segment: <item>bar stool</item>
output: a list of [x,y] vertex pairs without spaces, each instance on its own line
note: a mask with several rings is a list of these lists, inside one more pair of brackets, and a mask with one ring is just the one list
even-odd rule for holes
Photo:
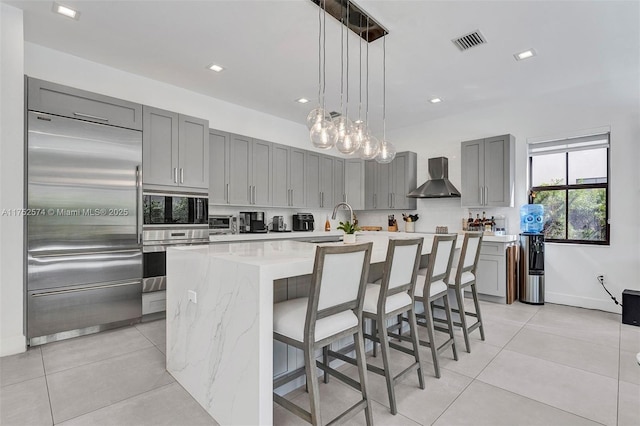
[[[367,395],[366,362],[362,332],[362,313],[366,282],[371,255],[372,243],[335,246],[317,246],[309,297],[290,300],[274,304],[274,339],[303,350],[305,367],[274,380],[274,389],[302,375],[306,375],[307,387],[310,399],[310,413],[292,402],[274,393],[273,397],[275,402],[313,425],[322,425],[320,410],[319,387],[316,366],[346,383],[362,393],[362,399],[357,403],[331,421],[341,423],[364,409],[367,425],[372,425],[372,407]],[[326,365],[316,361],[315,354],[316,350],[323,348],[335,341],[353,335],[360,383]]]
[[[365,338],[381,344],[381,350],[383,361],[383,369],[367,363],[367,369],[372,372],[384,376],[386,380],[391,413],[395,415],[397,411],[397,407],[395,395],[395,383],[407,374],[417,370],[420,390],[425,388],[423,372],[419,356],[418,336],[413,297],[423,244],[423,238],[415,239],[390,239],[382,279],[374,283],[367,284],[363,310],[363,316],[372,320],[373,326],[372,334],[364,334]],[[412,349],[397,344],[389,341],[388,329],[384,326],[390,318],[394,318],[406,312],[410,328],[410,337],[402,336],[404,340],[411,341],[413,345]],[[390,368],[390,348],[406,353],[414,357],[415,362],[394,377]],[[350,363],[355,364],[354,360],[339,352],[328,351],[328,355]],[[383,326],[376,328],[376,324]],[[390,329],[398,326],[394,325]]]
[[[483,232],[467,232],[465,235],[458,263],[455,274],[452,273],[447,281],[448,287],[455,290],[456,298],[458,309],[452,309],[452,311],[459,314],[460,321],[453,324],[462,328],[467,353],[470,353],[470,349],[469,334],[476,329],[480,329],[481,341],[485,340],[484,326],[482,321],[476,286],[476,270],[480,252],[480,248],[483,237]],[[474,300],[475,312],[466,311],[464,307],[464,296],[463,292],[466,287],[471,287],[471,292]],[[467,323],[466,316],[470,316],[476,318],[476,322],[468,327]]]
[[[436,377],[441,378],[438,358],[439,354],[451,346],[454,360],[458,360],[453,331],[453,326],[448,296],[448,287],[445,281],[450,275],[457,235],[453,234],[435,235],[429,259],[428,267],[418,272],[424,272],[424,285],[417,285],[415,292],[415,301],[423,304],[424,314],[416,314],[419,325],[427,328],[429,342],[419,340],[420,344],[431,348],[433,362]],[[432,303],[439,299],[443,299],[448,329],[449,339],[438,347],[435,341],[435,333]]]

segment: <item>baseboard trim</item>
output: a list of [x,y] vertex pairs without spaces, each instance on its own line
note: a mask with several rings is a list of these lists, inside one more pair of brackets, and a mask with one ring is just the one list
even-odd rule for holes
[[22,353],[26,351],[26,338],[22,334],[17,336],[13,336],[8,338],[4,338],[0,339],[0,357]]
[[604,300],[560,293],[549,292],[545,292],[545,300],[546,302],[584,308],[590,309],[594,309],[617,314],[621,314],[621,307],[609,299]]

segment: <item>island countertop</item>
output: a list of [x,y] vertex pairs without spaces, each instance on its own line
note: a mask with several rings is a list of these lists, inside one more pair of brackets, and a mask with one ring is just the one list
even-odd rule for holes
[[[289,240],[259,241],[174,247],[167,250],[167,369],[180,384],[221,424],[272,424],[273,338],[273,304],[274,280],[311,274],[317,244]],[[384,262],[390,236],[385,233],[365,233],[358,236],[358,242],[373,242],[371,263]],[[392,238],[425,238],[422,254],[430,253],[434,234],[393,233]],[[458,248],[464,239],[461,234],[457,242]]]

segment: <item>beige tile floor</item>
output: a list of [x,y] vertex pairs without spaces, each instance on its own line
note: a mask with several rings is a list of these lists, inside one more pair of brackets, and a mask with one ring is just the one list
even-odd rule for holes
[[[421,348],[426,380],[426,390],[419,390],[416,376],[408,375],[396,387],[399,411],[395,417],[390,414],[384,378],[369,373],[369,384],[375,423],[379,425],[572,425],[577,424],[640,425],[640,370],[634,355],[640,351],[640,328],[620,324],[620,315],[557,305],[532,306],[523,304],[501,305],[482,302],[488,339],[480,341],[478,332],[472,333],[472,352],[464,352],[461,333],[456,334],[460,357],[456,363],[448,352],[441,358],[443,370],[441,379],[434,378],[429,349]],[[117,330],[36,347],[23,354],[0,358],[0,426],[22,425],[210,425],[216,423],[164,369],[165,321],[155,321]],[[324,423],[358,400],[358,394],[334,378],[329,384],[321,384],[321,403]],[[301,425],[305,423],[279,406],[274,406],[274,425]],[[393,371],[399,371],[411,361],[404,353],[392,352]],[[301,389],[288,395],[298,404],[308,406],[308,397]],[[364,416],[360,414],[349,422],[364,425]],[[356,368],[348,367],[345,374],[357,376]],[[377,364],[382,360],[370,357],[370,362]]]

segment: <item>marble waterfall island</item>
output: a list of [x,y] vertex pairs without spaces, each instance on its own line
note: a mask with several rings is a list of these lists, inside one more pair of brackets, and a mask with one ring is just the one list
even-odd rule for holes
[[[225,425],[264,425],[272,423],[273,342],[273,306],[274,280],[312,274],[316,244],[286,240],[175,247],[167,249],[167,370],[207,411],[214,419]],[[357,235],[359,242],[374,241],[371,263],[384,262],[389,238],[387,233]],[[428,254],[431,248],[433,235],[393,233],[394,238],[426,237],[422,254]]]

